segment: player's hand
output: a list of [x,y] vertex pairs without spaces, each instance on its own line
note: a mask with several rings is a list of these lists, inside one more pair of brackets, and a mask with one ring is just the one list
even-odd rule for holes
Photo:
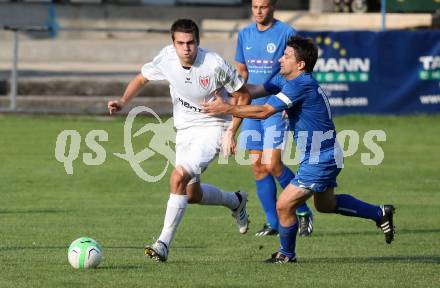
[[201,104],[203,109],[203,112],[209,115],[210,116],[214,116],[227,114],[228,109],[231,105],[229,103],[225,103],[222,97],[218,91],[215,91],[214,94],[215,97],[213,101],[205,102]]
[[281,117],[282,115],[282,119],[287,119],[288,117],[286,110],[283,110],[282,113]]
[[110,100],[112,101],[108,101],[107,107],[110,115],[119,111],[124,107],[124,105],[123,101],[119,100]]
[[224,137],[223,135],[222,143],[221,145],[224,158],[228,158],[227,157],[236,153],[236,144],[234,136],[234,134],[230,129],[226,130]]

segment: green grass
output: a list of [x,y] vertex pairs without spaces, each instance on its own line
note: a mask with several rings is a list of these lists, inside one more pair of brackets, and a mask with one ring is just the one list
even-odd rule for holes
[[[315,214],[315,232],[311,238],[297,240],[298,264],[280,266],[263,264],[261,260],[268,257],[278,246],[278,238],[257,238],[252,235],[263,223],[264,219],[257,199],[250,169],[231,162],[229,166],[212,164],[202,179],[230,191],[240,188],[250,192],[249,208],[252,224],[250,233],[240,236],[227,209],[220,207],[190,206],[178,231],[167,263],[155,263],[144,257],[142,247],[160,233],[168,192],[168,177],[156,183],[147,183],[138,178],[127,163],[111,154],[123,151],[123,119],[15,116],[3,115],[0,119],[0,287],[207,287],[257,286],[266,287],[380,287],[438,287],[440,262],[440,116],[386,117],[361,116],[340,117],[335,119],[338,130],[347,129],[357,130],[362,137],[368,129],[383,129],[387,135],[387,141],[380,144],[386,155],[380,166],[363,166],[360,160],[360,152],[369,152],[364,146],[354,155],[346,159],[345,166],[338,179],[340,193],[349,193],[372,203],[393,203],[398,207],[395,219],[398,230],[395,243],[387,246],[380,231],[370,221],[333,215]],[[104,257],[99,269],[80,271],[72,269],[67,261],[67,248],[71,241],[81,236],[91,236],[103,245]],[[54,158],[56,136],[64,129],[77,129],[83,138],[80,155],[73,164],[75,174],[67,175],[62,164]],[[91,152],[84,143],[85,134],[94,128],[108,131],[110,141],[101,143],[107,152],[106,162],[100,166],[86,166],[82,161],[82,152]],[[162,157],[153,157],[145,166],[151,173],[158,170],[163,163]],[[145,138],[134,143],[137,149],[147,142]]]

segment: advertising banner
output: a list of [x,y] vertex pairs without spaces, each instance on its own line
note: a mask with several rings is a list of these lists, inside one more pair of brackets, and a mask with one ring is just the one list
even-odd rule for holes
[[329,32],[298,32],[304,36],[311,37],[319,47],[319,58],[315,66],[314,75],[326,92],[335,115],[358,113],[381,114],[440,113],[440,31],[431,30],[423,31],[389,31],[381,32],[359,31]]

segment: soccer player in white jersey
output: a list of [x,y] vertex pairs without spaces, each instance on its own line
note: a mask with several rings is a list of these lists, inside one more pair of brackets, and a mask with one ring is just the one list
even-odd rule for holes
[[243,192],[227,193],[214,186],[200,183],[200,175],[221,149],[226,156],[235,151],[235,142],[234,137],[242,119],[234,117],[231,121],[224,117],[213,117],[202,113],[202,103],[214,98],[214,91],[221,89],[230,94],[239,105],[248,104],[250,100],[250,96],[244,85],[244,81],[237,71],[216,53],[210,52],[199,47],[199,31],[197,25],[190,19],[179,19],[171,26],[171,33],[173,44],[162,49],[153,61],[144,65],[140,73],[129,83],[122,99],[108,102],[108,109],[111,114],[120,110],[150,81],[159,80],[168,80],[173,104],[174,124],[177,130],[176,143],[176,165],[170,177],[170,196],[168,202],[162,231],[157,241],[151,245],[145,246],[145,255],[157,261],[166,261],[171,243],[188,204],[221,205],[231,209],[236,220],[239,232],[243,234],[247,232],[249,222],[246,210],[247,194]]

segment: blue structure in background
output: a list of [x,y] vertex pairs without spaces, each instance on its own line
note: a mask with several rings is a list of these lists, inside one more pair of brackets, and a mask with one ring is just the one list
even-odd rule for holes
[[381,0],[381,27],[382,31],[385,31],[386,29],[386,0]]
[[50,29],[49,32],[50,36],[53,38],[57,37],[58,36],[59,26],[56,17],[56,8],[55,4],[51,3],[50,3],[48,7],[48,18],[45,23],[46,26]]
[[314,70],[315,78],[319,81],[329,97],[335,115],[356,113],[383,114],[440,113],[440,30],[422,30],[420,31],[387,31],[381,32],[359,31],[333,32],[300,32],[299,34],[310,37],[318,44],[320,56]]

